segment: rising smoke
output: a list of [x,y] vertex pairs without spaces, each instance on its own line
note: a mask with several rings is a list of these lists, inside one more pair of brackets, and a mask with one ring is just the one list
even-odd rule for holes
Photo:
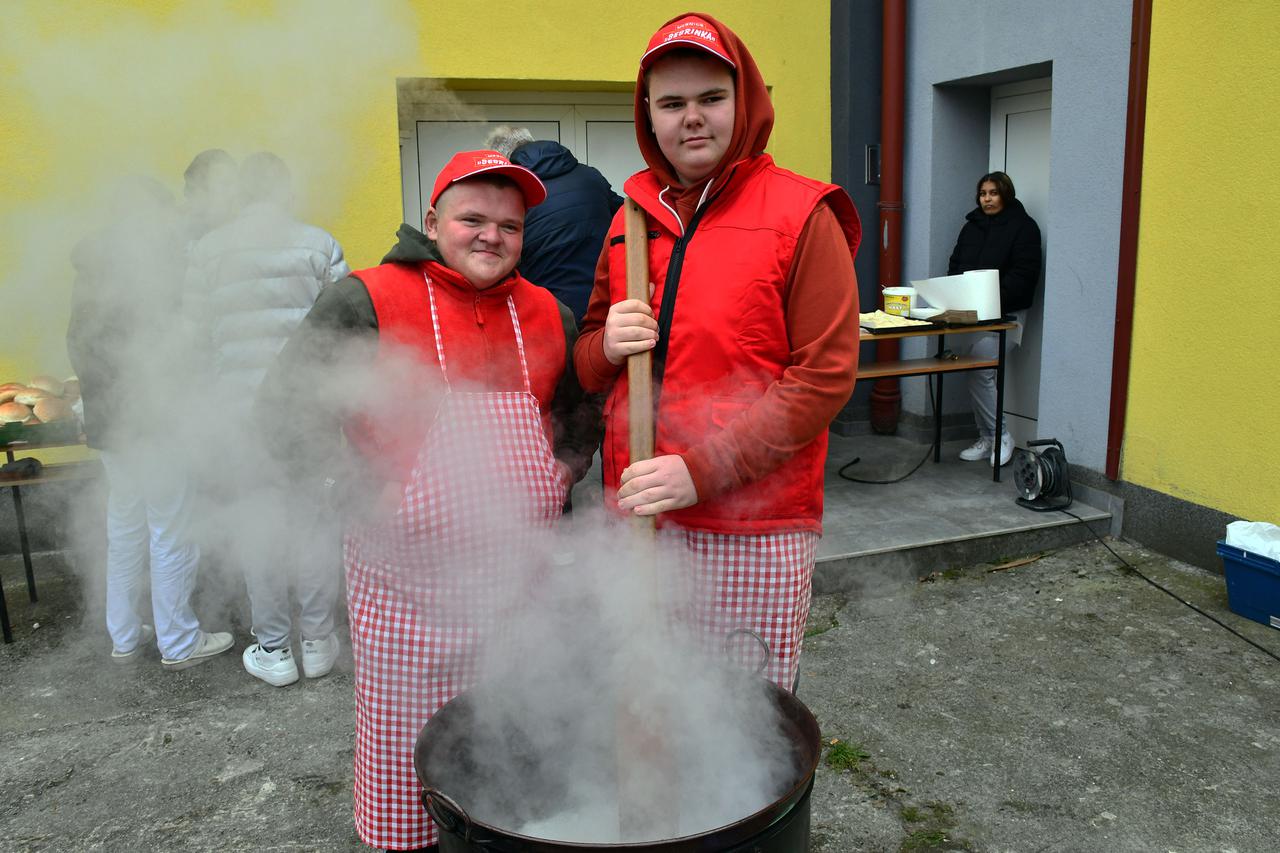
[[406,0],[379,0],[358,4],[288,0],[233,9],[229,4],[184,2],[163,14],[86,0],[73,3],[7,2],[0,43],[4,81],[0,95],[14,148],[5,166],[8,201],[0,206],[0,273],[7,309],[0,313],[0,339],[36,356],[43,370],[56,372],[67,365],[61,339],[67,316],[68,253],[75,241],[103,223],[101,212],[115,181],[126,175],[150,175],[181,197],[181,173],[198,151],[223,147],[238,159],[256,150],[272,150],[288,162],[296,178],[298,211],[310,222],[330,223],[342,216],[342,204],[358,195],[368,159],[350,129],[369,119],[369,104],[390,103],[397,76],[429,73],[416,62],[416,21]]
[[[476,819],[516,834],[578,843],[635,843],[700,834],[736,822],[772,804],[805,775],[769,685],[737,664],[734,644],[699,628],[697,612],[701,598],[715,591],[696,589],[680,537],[653,539],[588,507],[589,520],[568,539],[547,539],[545,548],[516,555],[503,564],[520,596],[504,602],[506,614],[480,670],[481,685],[461,708],[448,710],[467,722],[462,734],[447,726],[426,770],[428,781],[459,802]],[[763,650],[750,642],[747,656],[761,662]],[[540,560],[554,567],[537,569]]]
[[[198,152],[220,147],[238,161],[258,150],[279,153],[293,174],[293,212],[308,222],[339,222],[362,188],[370,153],[358,149],[351,128],[368,119],[369,104],[383,103],[391,111],[396,75],[428,73],[417,63],[416,18],[406,0],[379,0],[358,4],[283,0],[251,7],[189,2],[175,4],[163,14],[111,3],[8,3],[0,38],[6,111],[23,148],[8,160],[13,195],[0,208],[0,287],[6,308],[0,312],[1,362],[20,353],[26,373],[70,374],[64,335],[71,312],[72,279],[79,280],[99,359],[109,356],[127,377],[114,392],[127,423],[125,439],[141,481],[165,480],[176,470],[199,476],[229,468],[252,471],[260,443],[245,415],[245,401],[219,399],[212,389],[185,283],[190,249],[215,222],[199,222],[207,206],[183,194],[183,171]],[[232,542],[241,550],[278,541],[289,520],[280,505],[255,506],[245,479],[229,488],[215,479],[192,521],[206,546]],[[243,589],[234,557],[206,561],[202,590],[211,630],[242,609]],[[101,613],[102,581],[97,513],[89,510],[77,528],[86,559],[83,566],[91,614]],[[219,179],[234,194],[234,174]],[[378,49],[352,50],[352,44],[376,45]],[[388,246],[397,223],[387,222]]]

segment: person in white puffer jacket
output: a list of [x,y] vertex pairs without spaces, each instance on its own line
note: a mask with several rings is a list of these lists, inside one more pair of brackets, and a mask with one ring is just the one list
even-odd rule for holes
[[216,526],[230,533],[229,552],[245,570],[255,638],[241,656],[247,672],[277,687],[297,682],[300,673],[292,651],[291,585],[298,600],[303,674],[315,678],[329,673],[339,653],[333,611],[339,588],[340,544],[324,522],[321,508],[292,498],[264,450],[250,419],[253,399],[267,371],[324,287],[351,274],[338,241],[323,229],[297,221],[291,214],[292,192],[289,170],[279,157],[264,151],[245,158],[239,174],[242,208],[236,218],[204,236],[192,249],[187,288],[195,297],[195,313],[208,349],[211,411],[234,437],[229,455],[223,457],[212,489],[223,497],[225,518]]
[[290,213],[292,198],[290,174],[285,164],[273,154],[263,152],[247,157],[240,169],[241,211],[232,221],[204,236],[194,247],[191,259],[196,288],[200,291],[213,353],[213,366],[220,397],[241,400],[246,410],[271,363],[314,303],[322,287],[351,274],[339,243],[323,229],[297,221]]

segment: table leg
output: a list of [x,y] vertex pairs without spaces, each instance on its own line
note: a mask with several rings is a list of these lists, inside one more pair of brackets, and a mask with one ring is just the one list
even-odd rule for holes
[[3,634],[3,642],[7,644],[13,641],[12,633],[7,606],[2,583],[0,583],[0,628]]
[[[939,372],[936,376],[937,380],[936,397],[934,401],[934,464],[940,463],[941,453],[943,383],[943,373]],[[945,350],[945,334],[938,334],[937,358],[941,359]],[[926,375],[926,382],[930,381]]]
[[993,481],[999,482],[1001,478],[1000,457],[1001,443],[1004,430],[1004,395],[1006,330],[999,330],[997,375],[996,380],[997,389],[995,435],[995,446],[993,452]]
[[[2,629],[4,643],[12,643],[12,632],[7,609],[7,603],[4,595],[2,582],[0,582],[0,629]],[[6,449],[5,454],[7,462],[11,463],[15,460],[12,451]]]
[[11,488],[19,536],[19,541],[24,563],[29,598],[32,603],[37,602],[38,598],[36,589],[29,542],[25,522],[25,517],[19,487],[14,484]]

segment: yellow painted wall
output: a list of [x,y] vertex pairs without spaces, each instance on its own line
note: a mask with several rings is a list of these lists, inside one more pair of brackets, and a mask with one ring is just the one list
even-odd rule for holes
[[1155,4],[1152,27],[1133,352],[1122,474],[1127,481],[1247,519],[1280,522],[1280,247],[1275,209],[1280,195],[1280,68],[1274,60],[1280,29],[1280,4],[1257,2],[1223,4],[1212,0]]
[[[304,186],[299,214],[338,236],[354,268],[377,263],[401,218],[396,77],[492,80],[496,89],[536,80],[630,84],[647,39],[662,21],[688,9],[683,3],[601,4],[587,0],[519,0],[484,9],[464,2],[266,0],[202,3],[195,0],[135,0],[115,4],[91,0],[6,0],[0,45],[0,160],[4,188],[0,200],[0,381],[66,369],[62,343],[71,275],[66,253],[92,223],[83,220],[89,198],[103,192],[110,178],[132,171],[155,175],[180,196],[182,171],[195,152],[222,146],[238,157],[264,148],[282,154]],[[782,9],[774,0],[704,0],[698,7],[731,25],[750,46],[773,92],[778,120],[770,149],[782,165],[823,179],[830,176],[829,5],[827,0],[799,0]]]

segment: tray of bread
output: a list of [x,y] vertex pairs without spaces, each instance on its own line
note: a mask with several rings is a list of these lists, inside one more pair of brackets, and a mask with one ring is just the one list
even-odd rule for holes
[[877,310],[873,312],[860,313],[860,326],[873,334],[879,334],[908,331],[914,329],[926,329],[936,325],[930,321],[913,319]]
[[79,384],[75,377],[61,381],[48,376],[34,376],[27,382],[12,382],[0,383],[0,445],[18,443],[39,443],[68,440],[77,437],[81,428],[73,407],[79,396]]

